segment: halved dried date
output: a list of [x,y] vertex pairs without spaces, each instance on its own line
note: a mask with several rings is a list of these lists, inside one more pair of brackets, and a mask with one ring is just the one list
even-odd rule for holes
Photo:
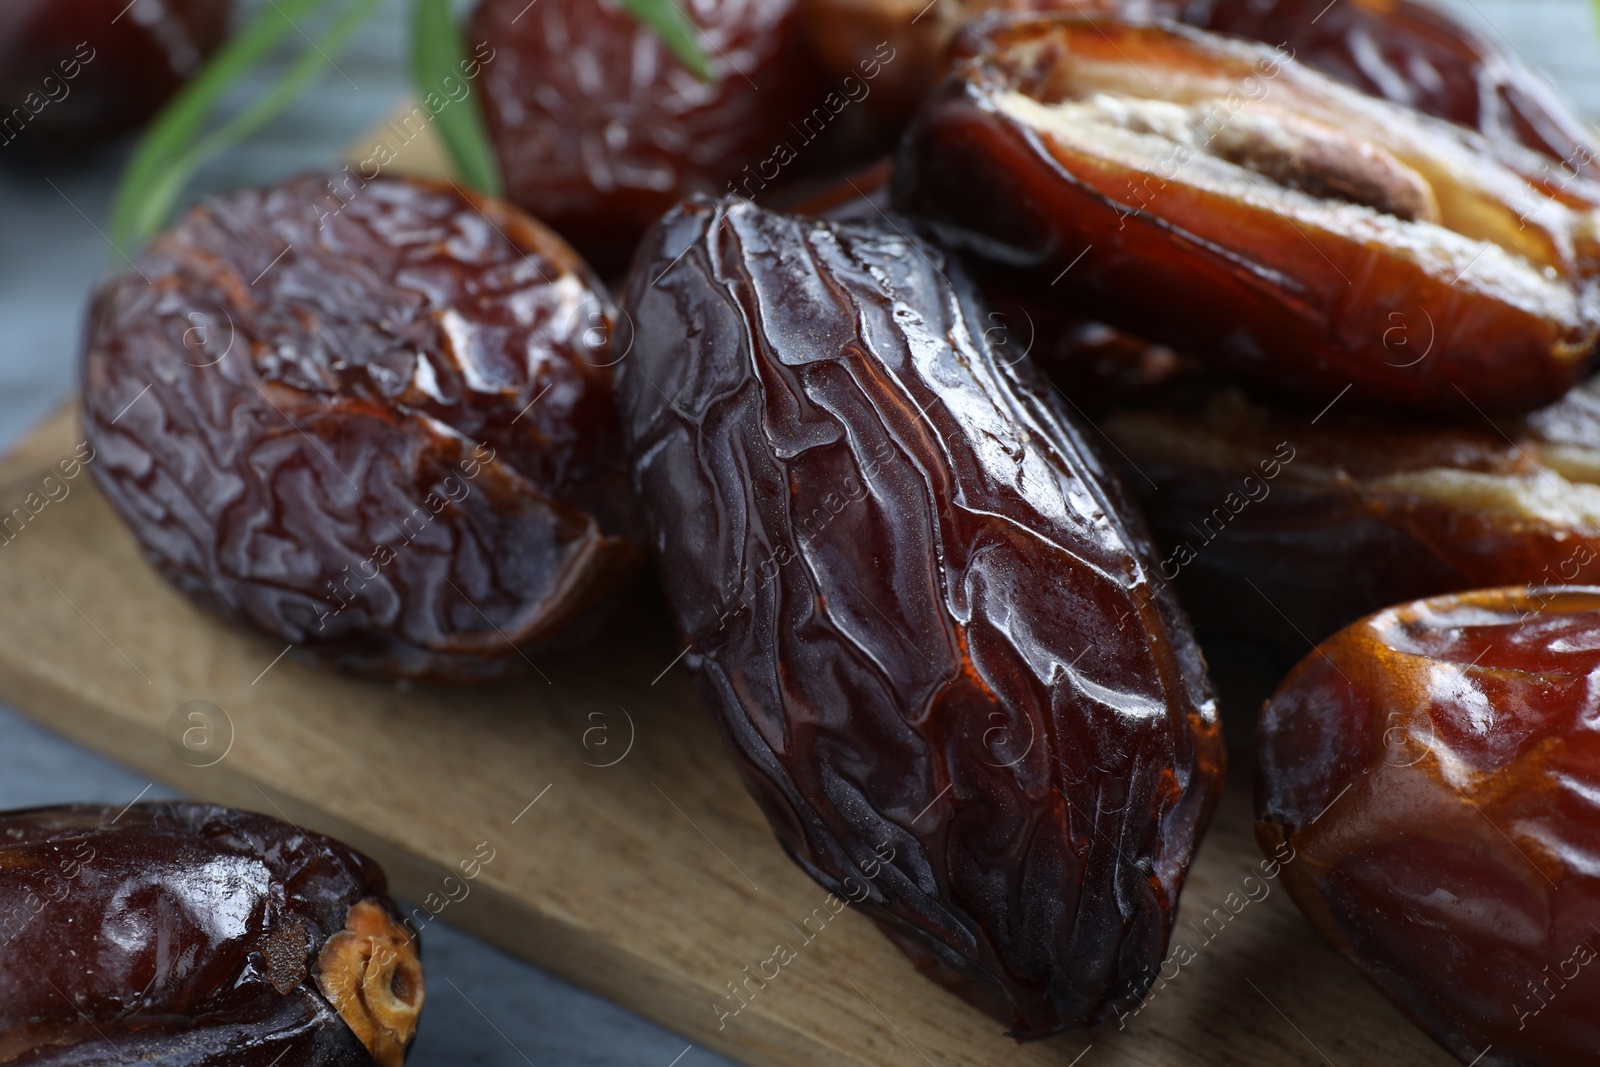
[[1390,603],[1498,585],[1600,582],[1600,381],[1593,381],[1530,417],[1477,426],[1407,421],[1388,414],[1268,407],[1235,387],[1195,383],[1173,387],[1160,402],[1120,409],[1099,424],[1137,474],[1131,478],[1164,550],[1157,574],[1179,583],[1202,628],[1233,633],[1299,655],[1312,642]]
[[[1361,94],[1262,46],[1184,28],[1055,17],[991,17],[969,27],[959,42],[957,71],[915,119],[896,170],[898,204],[936,220],[941,233],[978,255],[1010,286],[1200,356],[1224,368],[1326,401],[1349,387],[1355,397],[1411,408],[1519,413],[1557,400],[1582,374],[1600,326],[1595,279],[1594,210],[1600,191],[1581,179],[1557,188],[1541,176],[1542,157]],[[1437,342],[1426,359],[1399,359],[1384,342],[1397,318],[1429,324]]]
[[1562,173],[1549,176],[1558,183],[1581,171],[1594,175],[1597,151],[1593,135],[1550,87],[1545,77],[1436,5],[1415,0],[1173,0],[837,0],[801,0],[801,15],[822,62],[841,76],[885,40],[903,57],[879,84],[872,105],[903,119],[934,83],[944,46],[962,23],[991,10],[1061,11],[1077,15],[1169,20],[1283,47],[1301,62],[1372,95],[1476,129],[1493,139],[1522,144],[1562,161]]
[[716,82],[701,82],[622,6],[605,0],[482,0],[471,19],[471,39],[492,46],[493,56],[484,64],[483,87],[487,120],[511,199],[559,230],[602,272],[624,269],[641,233],[682,197],[692,192],[738,191],[748,197],[803,170],[818,154],[810,143],[832,129],[842,108],[824,104],[831,87],[823,85],[796,25],[795,0],[694,0],[683,8],[700,30]]
[[336,841],[267,817],[208,804],[144,803],[127,808],[75,806],[0,813],[0,1064],[77,1067],[135,1062],[163,1067],[291,1063],[312,1067],[400,1067],[413,1038],[425,994],[417,939],[401,923],[381,869],[370,859]]
[[[1442,5],[1416,0],[1344,0],[1331,6],[1324,0],[1164,0],[1173,6],[1171,15],[1191,25],[1286,47],[1298,60],[1368,93],[1477,130],[1494,140],[1525,145],[1563,162],[1574,172],[1596,173],[1595,136],[1556,94],[1544,76],[1450,14]],[[1137,8],[1150,0],[1113,0],[1124,8]]]
[[985,344],[983,312],[957,263],[900,224],[844,225],[787,217],[732,199],[690,202],[669,214],[643,243],[624,300],[638,333],[618,376],[619,401],[668,596],[709,702],[747,783],[788,852],[820,883],[861,903],[928,972],[1032,1038],[1100,1019],[1143,994],[1165,952],[1181,882],[1220,785],[1223,758],[1214,699],[1186,621],[1171,594],[1151,588],[1144,530],[1118,485],[1026,360],[1007,365]]
[[1337,634],[1304,660],[1266,705],[1259,729],[1258,836],[1264,850],[1283,857],[1283,882],[1308,920],[1395,1004],[1464,1063],[1500,1067],[1556,1067],[1592,1063],[1600,1043],[1600,928],[1600,725],[1595,716],[1594,680],[1600,667],[1600,588],[1551,587],[1475,592],[1392,607]]
[[9,0],[0,9],[0,147],[17,140],[34,148],[85,144],[141,125],[192,76],[225,36],[232,0]]
[[345,174],[331,179],[314,176],[206,201],[99,289],[91,306],[85,356],[84,418],[97,480],[163,574],[206,606],[350,667],[388,675],[471,679],[526,669],[525,651],[550,642],[595,610],[643,561],[634,540],[635,511],[609,388],[613,308],[603,288],[559,237],[510,207],[444,185]]

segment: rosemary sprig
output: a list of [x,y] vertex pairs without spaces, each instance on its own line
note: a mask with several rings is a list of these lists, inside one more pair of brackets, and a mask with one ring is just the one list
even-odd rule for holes
[[309,14],[326,0],[273,0],[210,59],[200,74],[166,106],[144,136],[124,172],[114,202],[110,234],[114,245],[141,244],[164,227],[184,187],[199,168],[247,137],[285,110],[327,67],[381,0],[353,0],[316,41],[302,53],[267,91],[230,120],[203,137],[199,132],[236,79],[260,64],[299,19]]
[[[241,76],[261,65],[301,19],[338,0],[271,0],[211,58],[197,77],[169,102],[145,133],[123,173],[114,199],[110,231],[113,245],[120,248],[142,244],[164,227],[194,172],[280,115],[329,65],[382,0],[352,0],[261,96],[209,133],[201,133],[227,92]],[[466,50],[448,0],[416,0],[413,16],[413,71],[422,94],[441,91],[447,74],[459,77]],[[444,106],[437,112],[438,127],[464,182],[497,196],[502,182],[478,106]],[[715,77],[700,47],[698,30],[674,0],[619,0],[639,22],[654,31],[687,68],[705,81]]]
[[653,31],[684,65],[689,70],[702,81],[711,82],[717,80],[700,45],[699,31],[689,19],[675,0],[620,0],[621,4],[639,22]]
[[[412,38],[413,71],[417,88],[451,156],[458,176],[464,184],[494,197],[502,194],[502,183],[496,159],[478,103],[450,92],[450,85],[465,86],[466,46],[458,25],[453,17],[449,0],[416,0],[413,11]],[[430,97],[440,105],[436,109]]]

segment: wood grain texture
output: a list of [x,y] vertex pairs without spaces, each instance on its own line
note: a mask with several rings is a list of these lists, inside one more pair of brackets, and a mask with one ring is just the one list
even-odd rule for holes
[[[1307,927],[1277,882],[1262,878],[1244,788],[1231,789],[1186,890],[1177,936],[1194,955],[1178,954],[1143,1012],[1117,1023],[1023,1047],[1002,1036],[998,1025],[921,978],[861,914],[827,912],[824,893],[787,860],[739,783],[694,692],[660,602],[645,583],[605,632],[581,650],[538,658],[545,680],[475,690],[394,686],[337,676],[199,612],[154,574],[84,472],[66,484],[69,492],[0,534],[0,696],[45,725],[192,795],[277,815],[348,840],[383,861],[403,899],[440,906],[449,874],[487,842],[495,857],[440,916],[752,1067],[1032,1067],[1036,1065],[1440,1065],[1454,1062],[1409,1025]],[[44,501],[43,478],[80,440],[64,414],[38,430],[0,465],[0,516]],[[167,739],[169,720],[189,700],[210,700],[226,712],[234,734],[226,757],[206,768]],[[771,980],[747,979],[782,944],[796,955]],[[729,983],[748,990],[749,1005],[735,1015]]]

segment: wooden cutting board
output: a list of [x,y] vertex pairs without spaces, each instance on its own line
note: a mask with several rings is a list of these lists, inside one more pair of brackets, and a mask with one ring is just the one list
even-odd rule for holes
[[[277,815],[350,841],[384,862],[402,898],[602,995],[752,1067],[978,1067],[1052,1065],[1437,1065],[1451,1063],[1309,930],[1278,882],[1263,877],[1250,832],[1247,767],[1240,769],[1185,891],[1177,938],[1190,948],[1136,1017],[1024,1047],[1002,1036],[999,1025],[920,977],[863,915],[825,909],[826,894],[787,860],[738,782],[693,688],[661,605],[645,588],[587,648],[537,659],[545,679],[492,688],[396,686],[346,678],[300,662],[282,646],[212,620],[156,577],[85,472],[64,480],[58,467],[80,440],[65,414],[41,427],[0,464],[0,516],[13,516],[0,537],[0,697],[55,730],[188,794]],[[795,955],[772,979],[745,981],[784,945]],[[729,993],[730,982],[747,991],[744,1009]]]

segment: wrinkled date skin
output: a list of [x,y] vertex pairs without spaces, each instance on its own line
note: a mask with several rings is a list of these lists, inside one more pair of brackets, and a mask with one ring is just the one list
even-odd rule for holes
[[1141,994],[1164,954],[1183,877],[1220,785],[1223,758],[1214,699],[1186,621],[1172,596],[1152,590],[1143,560],[1148,540],[1119,488],[1026,362],[1007,367],[986,347],[975,293],[951,258],[898,225],[849,226],[777,215],[734,199],[690,202],[668,215],[643,243],[624,301],[638,334],[618,377],[619,400],[668,595],[703,689],[749,787],[787,850],[824,887],[865,907],[925,970],[1031,1039],[1101,1019]]
[[445,186],[387,178],[359,186],[347,175],[332,180],[313,176],[207,201],[149,247],[136,266],[103,282],[90,307],[85,359],[84,420],[98,482],[163,575],[204,605],[348,668],[389,676],[469,680],[527,670],[526,651],[547,644],[594,611],[640,564],[632,496],[609,387],[613,309],[603,289],[561,239],[513,208]]
[[58,148],[87,145],[140,126],[196,72],[226,34],[231,6],[227,0],[55,0],[8,0],[0,6],[0,148],[17,141],[33,148]]
[[[1593,238],[1597,187],[1579,177],[1557,189],[1541,176],[1543,157],[1356,92],[1264,46],[1184,28],[1055,16],[991,16],[968,27],[956,44],[956,71],[913,121],[896,170],[896,203],[935,220],[940,233],[978,256],[1010,288],[1187,351],[1224,369],[1325,402],[1349,387],[1353,398],[1426,411],[1516,413],[1554,402],[1581,376],[1600,325]],[[1425,358],[1398,357],[1386,343],[1397,324],[1435,339]]]
[[1592,1063],[1600,1046],[1600,934],[1594,918],[1600,913],[1600,728],[1593,682],[1600,660],[1600,588],[1546,587],[1473,592],[1390,608],[1339,633],[1306,658],[1267,704],[1259,726],[1258,839],[1267,852],[1295,856],[1283,868],[1283,883],[1312,924],[1412,1019],[1464,1063],[1508,1067],[1561,1067]]
[[1476,129],[1495,140],[1523,144],[1566,164],[1556,182],[1569,171],[1595,173],[1595,139],[1540,74],[1431,3],[1401,0],[1225,0],[940,0],[931,6],[918,0],[801,0],[801,13],[819,55],[830,70],[843,74],[885,39],[905,58],[880,85],[872,105],[897,118],[906,118],[937,78],[943,48],[961,23],[991,10],[1056,11],[1138,20],[1163,19],[1287,48],[1297,60],[1372,95]]
[[604,274],[623,270],[642,232],[682,197],[694,191],[753,195],[800,172],[819,151],[811,142],[832,128],[839,109],[823,103],[832,87],[823,84],[796,25],[795,0],[692,0],[683,9],[699,28],[716,82],[702,82],[679,63],[653,32],[611,0],[543,0],[530,8],[525,0],[483,0],[472,17],[469,42],[487,42],[496,52],[482,74],[485,111],[510,198],[562,233]]
[[373,861],[340,843],[264,816],[209,805],[173,802],[117,807],[73,806],[0,813],[0,1063],[32,1067],[100,1067],[136,1063],[164,1067],[267,1067],[281,1061],[307,1067],[400,1067],[414,1035],[425,994],[418,945],[386,893],[385,875]]
[[1266,644],[1297,660],[1310,642],[1396,601],[1499,585],[1600,583],[1600,381],[1590,381],[1551,407],[1521,419],[1458,425],[1400,420],[1385,414],[1268,407],[1234,387],[1197,383],[1172,387],[1160,402],[1119,410],[1099,424],[1134,471],[1130,478],[1163,548],[1156,574],[1179,583],[1203,630],[1215,629]]

